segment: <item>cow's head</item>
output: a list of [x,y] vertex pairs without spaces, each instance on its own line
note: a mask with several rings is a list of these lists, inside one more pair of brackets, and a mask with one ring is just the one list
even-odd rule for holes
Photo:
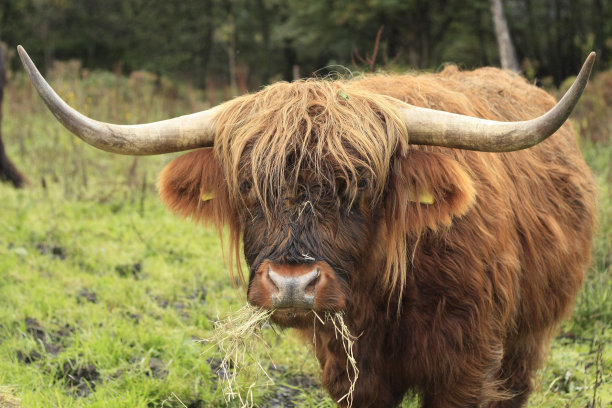
[[248,300],[254,305],[275,310],[273,320],[282,325],[303,326],[313,322],[311,311],[339,311],[350,305],[350,289],[362,278],[354,272],[374,262],[386,265],[380,272],[380,283],[389,290],[401,289],[406,261],[405,235],[411,230],[434,229],[467,211],[474,198],[471,179],[458,163],[435,153],[410,148],[410,144],[443,146],[484,151],[510,151],[532,146],[554,133],[564,122],[584,89],[594,58],[590,56],[574,84],[557,106],[541,117],[525,122],[496,122],[417,107],[361,89],[356,82],[313,80],[274,84],[257,93],[244,96],[203,112],[146,125],[124,126],[96,122],[76,112],[62,101],[41,77],[23,49],[19,48],[20,55],[35,86],[53,113],[67,128],[87,142],[104,150],[126,154],[154,154],[200,148],[176,159],[163,170],[159,184],[161,198],[172,211],[197,220],[211,221],[220,228],[229,224],[231,252],[237,252],[239,239],[243,239],[244,255],[249,269]]

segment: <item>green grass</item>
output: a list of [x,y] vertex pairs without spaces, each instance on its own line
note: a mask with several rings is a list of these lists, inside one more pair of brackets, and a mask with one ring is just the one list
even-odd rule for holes
[[[80,142],[57,124],[22,76],[16,74],[8,91],[4,110],[3,137],[11,157],[30,179],[29,187],[20,191],[0,183],[0,406],[10,407],[18,397],[22,407],[213,407],[226,405],[216,369],[223,356],[220,351],[196,340],[211,337],[214,322],[245,305],[245,292],[230,280],[216,232],[174,217],[160,205],[155,189],[156,175],[173,156],[131,158],[102,153]],[[583,142],[584,154],[601,183],[600,228],[595,245],[595,259],[572,318],[562,326],[562,335],[555,339],[546,367],[539,374],[538,389],[530,401],[530,407],[603,407],[612,405],[612,223],[611,174],[612,146]],[[60,94],[87,113],[99,119],[120,122],[149,121],[205,109],[204,95],[164,80],[159,84],[142,72],[126,80],[106,73],[92,73],[80,81],[75,66],[65,65],[53,77]],[[265,343],[253,350],[276,384],[253,387],[255,402],[262,407],[292,400],[299,407],[334,407],[334,403],[319,386],[319,368],[310,347],[291,332],[264,328]],[[247,370],[240,380],[244,390],[253,383],[258,370]],[[417,407],[415,400],[407,400],[403,407]],[[241,406],[234,400],[229,406]]]

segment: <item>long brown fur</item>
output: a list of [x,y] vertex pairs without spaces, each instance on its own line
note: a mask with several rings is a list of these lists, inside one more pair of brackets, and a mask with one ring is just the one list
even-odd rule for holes
[[[409,389],[419,393],[422,407],[522,407],[531,391],[533,375],[542,362],[549,338],[559,321],[569,313],[590,259],[590,241],[594,230],[596,190],[592,176],[581,157],[569,122],[539,146],[512,153],[487,153],[411,145],[392,98],[425,107],[489,119],[512,121],[536,117],[553,107],[555,99],[517,75],[490,67],[464,73],[452,66],[437,74],[386,76],[379,75],[344,81],[309,80],[276,84],[226,103],[219,121],[213,161],[208,153],[192,152],[175,160],[160,176],[161,199],[177,213],[229,225],[234,249],[243,233],[246,263],[257,264],[262,256],[282,250],[293,230],[286,226],[297,221],[306,238],[296,246],[319,249],[331,260],[347,269],[346,320],[352,333],[361,334],[354,350],[360,374],[353,397],[353,407],[385,407],[397,405]],[[333,334],[323,328],[303,327],[305,338],[316,338],[316,352],[323,369],[323,383],[333,397],[339,398],[347,392],[346,357]],[[301,185],[318,186],[305,196],[313,210],[293,210],[292,197],[298,197]],[[435,198],[431,204],[414,201],[414,191],[427,191]],[[215,190],[215,199],[201,204],[202,191]],[[367,180],[367,188],[359,187],[359,180]]]

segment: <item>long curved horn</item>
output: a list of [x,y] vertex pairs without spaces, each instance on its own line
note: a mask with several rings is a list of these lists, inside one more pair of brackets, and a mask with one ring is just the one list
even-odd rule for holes
[[515,122],[502,122],[482,119],[409,105],[403,105],[400,110],[407,128],[409,143],[414,144],[440,146],[490,152],[505,152],[519,150],[533,146],[541,142],[556,132],[567,119],[578,101],[587,83],[597,54],[591,51],[576,79],[570,88],[560,101],[547,113],[535,119]]
[[210,147],[214,144],[215,130],[212,120],[220,110],[220,106],[196,113],[153,123],[136,125],[119,125],[100,122],[89,118],[76,111],[60,98],[44,79],[35,66],[22,46],[18,45],[17,49],[23,64],[34,86],[45,103],[57,119],[69,130],[84,141],[100,149],[110,152],[129,155],[150,155],[182,151],[202,147]]

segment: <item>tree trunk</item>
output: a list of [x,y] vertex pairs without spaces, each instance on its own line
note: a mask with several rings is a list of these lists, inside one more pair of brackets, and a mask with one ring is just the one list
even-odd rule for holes
[[501,63],[502,68],[511,70],[516,72],[520,72],[520,69],[513,44],[510,35],[501,0],[490,0],[490,4],[496,36],[498,44]]
[[238,96],[237,76],[236,65],[236,28],[234,18],[232,14],[230,14],[229,19],[231,27],[231,32],[230,43],[227,50],[228,54],[229,70],[230,82],[230,86],[232,97]]
[[1,124],[2,120],[2,106],[4,89],[6,82],[6,53],[4,48],[0,43],[0,180],[11,182],[15,187],[20,188],[26,184],[26,179],[18,170],[6,154],[3,142],[2,141]]

